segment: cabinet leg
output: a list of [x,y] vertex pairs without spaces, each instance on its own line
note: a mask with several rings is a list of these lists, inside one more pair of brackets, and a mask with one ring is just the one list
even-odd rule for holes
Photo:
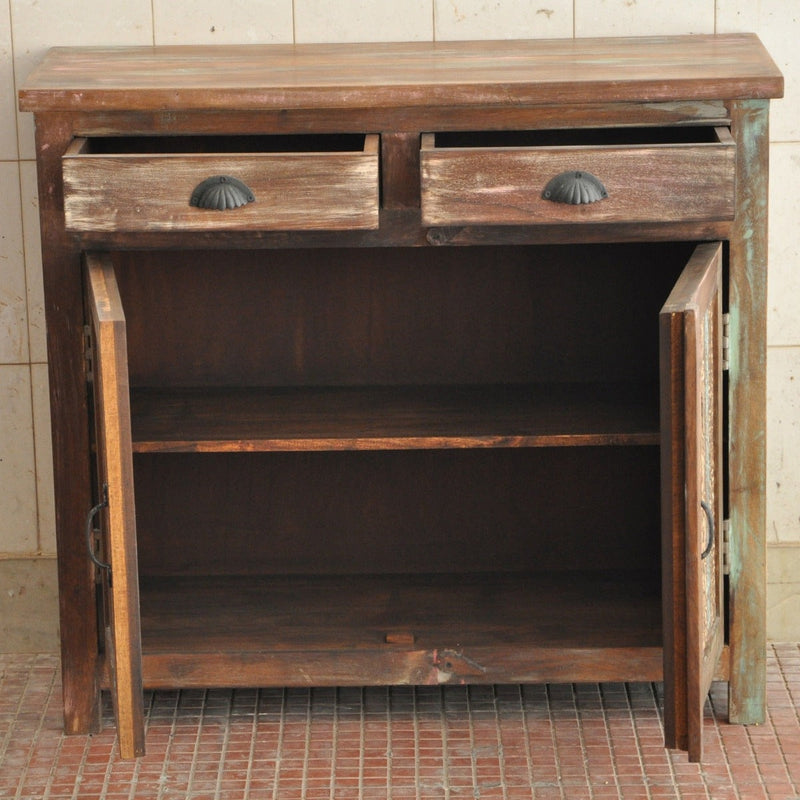
[[77,670],[62,666],[62,683],[64,726],[65,733],[69,735],[83,735],[100,732],[102,726],[101,707],[101,695],[93,669],[89,670]]

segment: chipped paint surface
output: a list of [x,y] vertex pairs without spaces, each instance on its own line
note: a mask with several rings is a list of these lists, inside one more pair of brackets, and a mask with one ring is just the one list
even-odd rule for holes
[[730,720],[739,723],[758,723],[764,720],[766,697],[765,659],[766,635],[766,503],[765,496],[766,446],[765,424],[766,388],[766,311],[768,102],[759,100],[733,103],[732,115],[738,144],[738,205],[731,245],[730,306],[730,400],[729,431],[730,575],[731,663]]

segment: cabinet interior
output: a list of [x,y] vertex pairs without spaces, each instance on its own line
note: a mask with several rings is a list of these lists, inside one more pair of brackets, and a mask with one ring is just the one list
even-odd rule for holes
[[227,136],[215,135],[127,136],[94,136],[86,138],[83,153],[98,155],[212,153],[225,153],[358,152],[364,148],[365,134],[354,133],[318,134],[300,134],[246,135]]
[[452,131],[436,132],[434,139],[436,147],[522,147],[613,146],[617,145],[630,146],[716,143],[720,139],[717,128],[707,125],[688,125],[684,126],[627,126],[596,128],[562,128],[527,130],[470,131]]
[[693,249],[692,243],[573,246],[282,250],[166,252],[121,251],[112,254],[127,325],[145,679],[148,655],[214,651],[237,641],[239,651],[443,648],[495,642],[542,648],[661,648],[658,313]]
[[[85,141],[84,153],[102,155],[149,153],[155,154],[208,153],[315,152],[358,152],[364,147],[365,135],[360,133],[336,134],[307,133],[303,134],[239,135],[232,136],[210,135],[130,136],[92,136]],[[717,129],[711,125],[660,126],[627,126],[596,128],[562,128],[525,130],[467,131],[441,131],[436,133],[434,141],[437,147],[527,147],[605,145],[657,145],[713,143],[718,141]]]

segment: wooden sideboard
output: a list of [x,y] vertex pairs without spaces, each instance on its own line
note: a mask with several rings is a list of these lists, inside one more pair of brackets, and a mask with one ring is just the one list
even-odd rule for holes
[[76,734],[97,728],[101,689],[113,691],[122,757],[144,752],[142,687],[617,681],[664,681],[666,743],[701,759],[703,706],[712,679],[729,680],[729,720],[749,724],[763,719],[765,698],[765,408],[768,104],[783,91],[782,77],[755,35],[630,39],[227,47],[61,48],[51,50],[20,91],[20,107],[35,114],[54,447],[65,726]]

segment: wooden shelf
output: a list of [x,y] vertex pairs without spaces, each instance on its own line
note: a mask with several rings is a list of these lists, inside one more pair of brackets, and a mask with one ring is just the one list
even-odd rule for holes
[[155,686],[313,685],[334,676],[338,684],[428,683],[462,677],[473,682],[616,680],[659,680],[662,674],[660,578],[651,572],[597,572],[464,574],[152,578],[141,581],[141,606],[145,685]]
[[539,386],[482,386],[366,387],[134,390],[132,400],[134,452],[197,452],[358,450],[625,445],[655,445],[659,443],[658,410],[641,386],[572,384]]

